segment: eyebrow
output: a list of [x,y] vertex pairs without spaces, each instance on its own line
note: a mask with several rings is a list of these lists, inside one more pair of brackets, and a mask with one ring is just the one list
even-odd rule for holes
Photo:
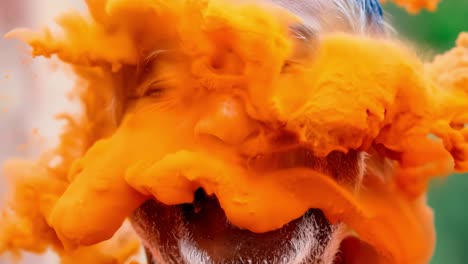
[[317,32],[316,32],[311,28],[304,24],[300,23],[301,24],[296,24],[289,26],[289,29],[295,38],[300,39],[306,41],[308,41],[316,37],[317,36]]
[[151,52],[147,55],[146,56],[143,61],[144,61],[144,66],[147,66],[152,63],[162,54],[168,52],[168,50],[164,49],[157,49]]
[[136,77],[136,82],[140,84],[146,81],[147,81],[148,75],[152,75],[151,74],[157,65],[159,61],[163,59],[164,58],[160,58],[166,54],[166,53],[170,52],[170,50],[164,49],[156,49],[152,51],[147,53],[140,58],[140,62],[137,66],[135,73]]

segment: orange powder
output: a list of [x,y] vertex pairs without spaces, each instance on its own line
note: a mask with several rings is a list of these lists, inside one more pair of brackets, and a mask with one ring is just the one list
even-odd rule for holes
[[[113,250],[99,243],[112,237],[129,215],[147,199],[155,198],[166,204],[192,203],[194,191],[200,187],[217,196],[229,220],[237,226],[257,232],[273,230],[300,216],[309,208],[320,208],[332,222],[344,222],[375,251],[367,263],[427,263],[431,256],[434,244],[432,211],[425,204],[425,190],[430,178],[454,171],[468,171],[468,132],[467,128],[468,90],[464,58],[467,54],[467,36],[462,34],[455,49],[425,65],[400,43],[392,40],[344,34],[324,34],[306,62],[292,66],[287,73],[280,73],[284,64],[295,52],[284,21],[294,21],[293,17],[285,13],[277,14],[254,5],[236,5],[222,1],[87,0],[92,19],[73,13],[64,15],[59,21],[64,33],[17,31],[9,34],[30,43],[35,56],[56,56],[72,66],[80,79],[75,92],[85,108],[81,117],[62,116],[68,123],[58,148],[35,163],[14,162],[5,168],[16,191],[0,222],[0,252],[22,250],[41,252],[51,245],[62,256],[65,264],[93,259],[94,263],[110,263],[109,258],[121,263],[136,250],[131,238]],[[201,146],[191,135],[194,125],[191,121],[180,122],[181,115],[191,120],[205,112],[217,99],[208,93],[235,93],[244,99],[249,117],[292,131],[299,136],[301,144],[313,150],[316,155],[324,156],[333,151],[347,152],[353,150],[376,152],[377,156],[391,159],[395,170],[391,176],[383,179],[369,170],[358,190],[311,170],[294,169],[271,172],[253,172],[237,161],[232,151],[218,146]],[[156,56],[157,76],[177,76],[164,83],[169,88],[166,101],[157,103],[151,98],[142,98],[136,102],[127,99],[147,94],[144,83],[151,84],[154,80],[139,80],[138,72]],[[243,146],[251,152],[259,151],[258,146]],[[50,161],[58,157],[61,162],[50,166]],[[362,254],[353,256],[363,263]],[[169,135],[164,132],[167,127],[173,128]]]
[[[426,9],[430,11],[435,11],[440,0],[390,0],[393,2],[402,7],[403,7],[411,13],[416,13],[425,8]],[[384,3],[388,1],[389,0],[382,0],[380,1]]]

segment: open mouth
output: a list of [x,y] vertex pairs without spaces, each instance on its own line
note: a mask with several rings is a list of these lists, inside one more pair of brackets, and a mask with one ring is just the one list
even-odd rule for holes
[[[147,252],[148,263],[253,263],[334,264],[341,263],[336,257],[340,249],[340,243],[345,235],[345,225],[341,223],[331,224],[324,215],[322,211],[317,209],[310,209],[300,217],[275,230],[263,233],[255,233],[232,225],[227,218],[217,199],[214,195],[207,195],[203,189],[199,188],[195,193],[193,203],[174,205],[166,205],[155,200],[149,200],[134,212],[131,218],[135,229],[143,241]],[[301,147],[286,151],[280,151],[269,154],[256,155],[248,161],[251,170],[279,170],[299,167],[308,168],[325,173],[338,181],[355,182],[359,181],[360,175],[360,164],[362,154],[354,151],[345,154],[336,152],[322,158],[318,158],[305,148]]]

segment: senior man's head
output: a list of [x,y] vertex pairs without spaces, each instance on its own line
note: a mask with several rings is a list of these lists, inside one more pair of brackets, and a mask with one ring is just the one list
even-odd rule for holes
[[13,239],[18,232],[10,232],[0,249],[9,247],[39,250],[50,244],[64,257],[83,252],[106,240],[120,243],[114,234],[128,218],[146,249],[150,263],[426,263],[431,256],[434,242],[432,215],[424,200],[427,182],[431,176],[452,171],[454,160],[457,170],[467,170],[465,114],[467,104],[465,88],[446,78],[438,79],[440,66],[453,56],[424,67],[415,55],[389,34],[378,1],[368,0],[253,1],[207,0],[87,0],[91,19],[71,12],[59,20],[64,33],[18,31],[11,33],[29,42],[35,55],[56,55],[71,66],[79,79],[76,89],[84,111],[79,118],[67,116],[68,123],[59,147],[28,170],[25,164],[13,164],[10,169],[17,177],[14,214],[6,213],[12,227],[17,219],[35,228],[21,230],[30,240]]

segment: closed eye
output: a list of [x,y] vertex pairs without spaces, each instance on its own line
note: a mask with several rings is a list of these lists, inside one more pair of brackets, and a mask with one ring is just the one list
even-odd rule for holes
[[153,97],[157,98],[161,97],[164,93],[165,89],[162,85],[162,81],[160,80],[152,82],[146,89],[143,95],[145,97]]

